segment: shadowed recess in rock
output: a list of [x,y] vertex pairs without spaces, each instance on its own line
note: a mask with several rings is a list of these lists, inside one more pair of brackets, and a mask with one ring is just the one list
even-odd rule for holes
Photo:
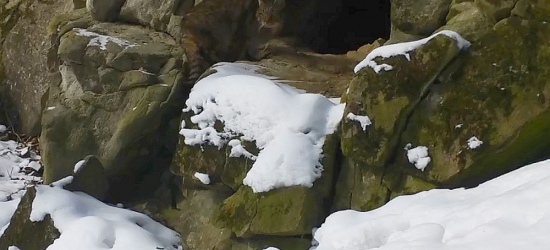
[[[319,53],[328,54],[342,54],[351,50],[355,50],[361,46],[372,42],[379,38],[388,39],[390,34],[390,0],[384,0],[366,1],[364,0],[341,0],[337,1],[289,1],[286,5],[300,5],[295,8],[289,8],[288,19],[293,21],[286,22],[293,27],[285,27],[288,33],[295,34],[304,45]],[[312,14],[304,13],[305,10],[313,10]]]

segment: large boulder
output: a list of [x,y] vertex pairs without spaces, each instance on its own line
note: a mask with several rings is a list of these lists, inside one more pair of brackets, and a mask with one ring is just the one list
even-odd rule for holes
[[374,59],[380,66],[384,63],[394,67],[391,71],[382,71],[378,73],[370,67],[363,68],[351,82],[348,92],[345,96],[346,107],[345,118],[348,114],[371,117],[373,124],[362,128],[360,123],[353,119],[344,119],[342,123],[341,142],[342,151],[345,157],[343,168],[337,185],[337,194],[334,206],[338,209],[351,208],[361,210],[373,209],[384,204],[388,201],[392,192],[399,192],[399,187],[403,178],[401,173],[388,168],[388,164],[392,162],[405,145],[398,144],[404,129],[407,128],[409,118],[423,98],[434,85],[440,75],[457,57],[461,52],[456,40],[445,35],[437,35],[416,50],[409,52],[410,60],[403,56],[395,56],[384,60]]
[[51,51],[57,55],[59,81],[51,84],[46,108],[43,114],[41,142],[43,161],[45,165],[44,180],[49,183],[72,174],[74,165],[88,155],[96,155],[101,162],[109,179],[111,198],[126,196],[145,176],[146,169],[159,169],[155,165],[164,162],[158,159],[170,154],[167,150],[174,147],[176,141],[164,136],[171,133],[177,133],[177,126],[170,125],[181,106],[184,92],[180,87],[183,65],[181,49],[169,35],[137,26],[103,23],[86,27],[89,23],[81,21],[58,21],[58,43]]
[[[414,175],[428,181],[448,186],[472,186],[548,155],[549,138],[547,131],[550,127],[549,113],[550,105],[547,99],[550,94],[550,84],[547,80],[550,74],[546,65],[550,58],[550,51],[545,41],[550,40],[550,29],[547,25],[536,20],[525,20],[518,17],[510,17],[499,22],[490,33],[482,37],[472,47],[471,52],[464,59],[464,67],[445,84],[433,89],[420,104],[411,117],[409,125],[402,135],[400,146],[410,142],[428,147],[434,164],[423,173],[415,171]],[[394,165],[405,166],[404,160],[401,156]]]
[[53,1],[12,0],[0,2],[0,83],[5,92],[2,101],[10,108],[9,113],[10,120],[19,132],[37,136],[40,132],[40,119],[45,95],[49,85],[53,81],[50,76],[47,65],[47,59],[49,44],[48,26],[51,19],[56,15],[70,11],[73,7],[73,2],[69,0]]
[[[354,119],[345,119],[342,123],[341,139],[344,162],[337,186],[337,193],[333,205],[334,209],[352,208],[359,210],[369,210],[380,206],[395,196],[412,193],[437,187],[465,187],[475,186],[489,179],[550,155],[549,137],[546,132],[550,127],[548,112],[550,105],[547,100],[550,89],[546,64],[550,57],[550,52],[544,42],[549,39],[550,31],[544,20],[550,15],[540,12],[544,7],[537,2],[519,1],[512,10],[507,4],[501,8],[506,13],[512,12],[511,17],[506,17],[480,35],[466,53],[460,53],[454,40],[441,36],[437,36],[410,53],[410,61],[401,56],[375,59],[375,65],[387,64],[393,66],[393,70],[379,73],[368,67],[362,69],[351,83],[349,92],[344,99],[347,105],[345,114],[368,115],[373,123],[364,130]],[[498,11],[492,15],[503,16]]]
[[229,228],[224,228],[217,221],[216,215],[219,209],[220,204],[229,196],[229,193],[220,192],[216,190],[189,190],[186,194],[185,198],[177,204],[176,208],[167,208],[162,210],[159,214],[167,223],[171,227],[180,232],[185,249],[219,249],[250,250],[265,249],[269,247],[276,247],[280,249],[307,249],[310,245],[310,241],[305,239],[278,237],[258,237],[250,239],[242,239],[236,238]]
[[117,20],[122,7],[125,4],[126,0],[86,0],[86,7],[91,14],[94,20],[102,22],[112,22]]
[[[181,190],[186,197],[178,206],[182,212],[177,213],[185,222],[181,227],[188,230],[191,224],[196,230],[192,232],[206,232],[200,236],[209,235],[205,239],[194,233],[182,233],[183,240],[189,249],[211,249],[214,244],[221,249],[263,249],[269,246],[275,246],[284,249],[306,249],[309,245],[309,241],[295,238],[311,234],[312,228],[320,225],[324,216],[328,214],[334,190],[334,181],[339,168],[338,151],[339,139],[337,135],[327,135],[323,148],[323,175],[313,183],[313,187],[296,186],[255,193],[250,187],[243,185],[243,180],[254,163],[252,159],[242,156],[234,158],[231,154],[232,148],[226,144],[220,147],[207,144],[191,146],[186,144],[183,135],[180,139],[171,167],[172,172],[178,176]],[[353,76],[352,69],[356,62],[344,56],[326,56],[307,53],[282,55],[257,62],[242,62],[216,65],[210,70],[206,72],[205,76],[228,70],[236,72],[245,72],[269,78],[283,79],[285,84],[313,93],[321,93],[329,97],[341,96]],[[254,142],[242,140],[242,144],[252,155],[257,155],[259,151]],[[193,112],[183,114],[186,127],[195,126],[190,118]],[[196,173],[208,173],[209,183],[196,177]],[[208,211],[196,211],[199,201],[206,206]],[[219,123],[214,126],[218,130],[223,129],[223,123]]]

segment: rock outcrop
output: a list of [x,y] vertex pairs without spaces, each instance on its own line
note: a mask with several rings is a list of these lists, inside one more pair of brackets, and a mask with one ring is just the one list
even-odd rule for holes
[[[190,91],[181,84],[186,76],[186,56],[178,43],[180,16],[200,1],[182,0],[88,1],[88,8],[84,8],[84,1],[32,2],[21,0],[0,3],[0,79],[5,89],[2,105],[7,101],[20,116],[21,132],[40,133],[45,182],[49,183],[74,174],[76,180],[66,188],[87,192],[98,199],[129,202],[132,206],[179,231],[186,249],[264,249],[270,246],[286,249],[308,249],[313,228],[319,226],[329,213],[344,209],[369,210],[377,208],[397,196],[435,188],[470,187],[523,165],[550,156],[550,101],[549,63],[550,59],[550,4],[543,1],[523,0],[412,0],[392,1],[392,33],[387,42],[380,40],[344,55],[321,55],[295,47],[258,62],[220,63],[204,73],[204,78],[229,65],[304,91],[341,99],[345,109],[339,128],[324,139],[321,177],[315,180],[312,187],[293,186],[258,192],[242,182],[255,161],[249,157],[232,157],[229,145],[188,145],[178,131],[182,121],[190,128],[198,128],[191,118],[194,111],[181,112]],[[21,230],[34,230],[22,217],[27,216],[33,192],[30,188],[12,223],[0,240],[0,249],[7,243],[31,249],[48,245],[57,235],[47,220],[37,230],[50,230],[47,238],[31,243],[21,241],[16,235]],[[455,31],[472,44],[468,47],[457,37],[444,32],[420,43],[393,48],[392,53],[380,53],[381,46],[421,39],[444,30]],[[368,66],[354,74],[354,67],[368,52],[379,53]],[[242,140],[242,145],[254,156],[260,151],[253,141]],[[75,172],[75,164],[87,156],[88,164]],[[197,173],[208,174],[208,183],[196,177]],[[214,126],[219,131],[225,127],[219,120]],[[45,26],[52,32],[47,44]],[[299,24],[289,33],[300,34]],[[38,11],[56,8],[55,12]]]
[[7,109],[12,125],[25,134],[40,135],[40,118],[49,85],[53,80],[47,66],[47,52],[49,47],[48,38],[48,27],[51,20],[57,15],[71,11],[73,7],[73,2],[68,0],[54,1],[11,0],[0,2],[0,83],[5,94],[1,98]]
[[59,69],[59,81],[50,86],[49,96],[42,120],[41,146],[44,164],[49,167],[45,169],[44,180],[48,183],[72,174],[74,164],[89,154],[97,156],[103,165],[111,185],[111,196],[118,192],[120,196],[133,189],[147,171],[155,169],[155,165],[162,161],[162,151],[170,147],[169,132],[177,133],[177,130],[170,130],[170,113],[179,110],[183,91],[180,84],[182,78],[183,60],[181,49],[169,35],[136,26],[102,23],[89,26],[93,21],[80,20],[62,23],[57,28],[61,31],[58,46],[51,49],[57,54]]
[[[181,177],[179,181],[181,189],[188,196],[178,206],[183,212],[199,200],[210,207],[207,222],[208,227],[198,222],[206,220],[202,217],[190,212],[183,213],[179,220],[187,221],[187,225],[176,221],[177,225],[192,231],[198,227],[188,225],[200,225],[199,229],[202,233],[207,227],[209,232],[220,232],[205,234],[217,236],[215,241],[196,242],[194,234],[184,233],[182,237],[187,246],[193,249],[201,249],[208,242],[208,248],[237,249],[243,248],[226,248],[234,245],[240,240],[247,239],[251,242],[272,242],[272,246],[276,246],[282,249],[301,249],[306,247],[310,242],[293,238],[311,234],[311,229],[320,223],[329,212],[332,196],[334,192],[334,181],[339,170],[338,148],[339,140],[337,135],[329,135],[325,141],[323,149],[323,176],[314,183],[313,188],[298,186],[274,190],[264,193],[254,193],[251,188],[242,184],[245,177],[254,162],[244,156],[235,158],[230,156],[231,147],[227,146],[220,147],[209,145],[188,146],[181,135],[171,168],[172,172]],[[352,76],[353,61],[344,56],[324,56],[312,54],[295,54],[293,55],[279,56],[255,63],[244,63],[215,65],[207,75],[226,67],[236,67],[243,71],[256,70],[256,73],[285,80],[289,85],[314,93],[322,93],[327,96],[337,96],[344,91]],[[193,175],[198,172],[208,174],[211,182],[206,186]],[[257,155],[258,151],[253,142],[244,142],[245,147],[253,154]],[[190,112],[182,115],[187,124],[191,124]],[[274,236],[288,236],[285,238],[278,238]],[[234,234],[237,238],[229,237]]]

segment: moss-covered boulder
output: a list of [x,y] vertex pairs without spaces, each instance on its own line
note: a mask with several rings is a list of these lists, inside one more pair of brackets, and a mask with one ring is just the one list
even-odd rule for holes
[[49,85],[53,81],[49,73],[47,65],[47,52],[50,45],[47,27],[51,19],[56,15],[70,11],[73,7],[73,2],[69,0],[51,1],[16,0],[0,1],[0,84],[4,90],[2,101],[9,109],[10,120],[17,130],[26,134],[36,135],[40,134],[40,120],[44,97]]
[[181,233],[182,240],[185,247],[190,250],[217,249],[250,250],[265,249],[269,247],[276,247],[280,249],[308,249],[310,245],[310,241],[305,239],[286,237],[263,236],[246,239],[238,238],[233,234],[229,228],[224,228],[217,220],[220,204],[231,194],[212,190],[187,190],[185,199],[178,203],[175,209],[171,208],[164,209],[159,213],[171,227]]
[[[550,127],[550,105],[547,100],[550,88],[547,64],[550,56],[547,44],[550,34],[549,28],[545,20],[550,14],[538,11],[545,8],[540,2],[532,1],[493,2],[489,1],[454,1],[449,16],[453,19],[474,8],[478,15],[491,21],[482,32],[476,35],[475,41],[466,53],[459,53],[452,40],[444,37],[437,37],[411,53],[410,62],[400,56],[392,57],[376,62],[392,65],[394,70],[377,74],[370,68],[363,69],[351,83],[349,93],[345,95],[346,113],[369,116],[373,123],[364,130],[357,121],[345,119],[342,124],[342,150],[345,157],[337,186],[333,209],[351,208],[365,210],[376,208],[395,196],[412,193],[437,187],[475,186],[484,181],[550,155],[549,137],[546,132]],[[414,165],[414,156],[409,156],[409,150],[417,146],[425,146],[428,152],[427,166]],[[472,24],[471,20],[463,22]]]
[[[180,137],[171,167],[171,171],[176,174],[185,198],[178,206],[182,210],[194,211],[192,201],[201,199],[202,194],[219,198],[208,201],[217,205],[214,215],[206,222],[199,217],[175,213],[188,219],[186,225],[197,225],[205,230],[214,232],[205,235],[224,235],[208,241],[193,233],[183,234],[183,240],[191,245],[191,249],[211,249],[214,243],[221,249],[262,249],[272,246],[284,249],[306,249],[309,245],[309,241],[301,238],[311,234],[313,228],[319,226],[329,211],[334,189],[334,180],[339,168],[339,137],[335,134],[326,137],[323,145],[322,176],[314,182],[311,188],[296,186],[255,193],[250,187],[243,185],[243,180],[255,162],[253,158],[242,155],[237,157],[231,155],[232,146],[225,145],[217,146],[205,143],[201,145],[187,145],[184,136]],[[242,62],[216,65],[204,75],[230,70],[272,78],[284,79],[284,83],[311,93],[320,93],[330,97],[341,96],[353,76],[353,67],[356,62],[344,56],[325,56],[313,54],[302,54],[291,53],[277,55],[272,58],[258,62]],[[183,114],[183,123],[186,129],[198,128],[190,118],[195,114],[191,111]],[[259,150],[253,141],[242,140],[242,145],[253,155],[258,155]],[[205,183],[195,176],[196,173],[208,174],[209,182]],[[219,121],[213,127],[218,131],[223,131],[224,124]],[[231,137],[223,139],[229,141]]]
[[182,241],[187,249],[231,249],[226,247],[231,244],[232,238],[231,229],[223,228],[217,225],[215,215],[219,208],[219,204],[231,194],[212,190],[189,190],[186,194],[185,198],[177,204],[176,209],[166,209],[161,212],[161,216],[165,218],[169,225],[179,232],[181,232]]
[[9,246],[16,246],[20,249],[45,249],[52,244],[55,239],[59,238],[60,232],[54,227],[54,223],[50,216],[46,215],[42,221],[34,222],[29,220],[32,209],[32,203],[36,196],[36,189],[33,187],[29,187],[23,197],[22,197],[17,209],[12,217],[9,225],[5,231],[0,237],[0,249],[8,249]]
[[312,228],[320,224],[327,212],[324,207],[328,204],[323,198],[328,198],[321,193],[305,187],[294,187],[279,189],[263,193],[253,193],[251,188],[243,185],[236,193],[224,201],[217,218],[223,227],[231,229],[237,236],[246,238],[256,235],[289,236],[297,236],[311,234]]
[[[550,127],[550,104],[547,99],[550,94],[550,72],[547,66],[550,59],[550,50],[547,42],[550,38],[550,27],[543,22],[512,17],[500,21],[495,27],[493,31],[482,37],[471,48],[471,53],[464,57],[464,67],[445,83],[432,89],[412,114],[406,129],[400,138],[399,147],[409,143],[428,146],[433,164],[423,172],[411,168],[403,153],[396,155],[394,166],[427,181],[448,186],[476,185],[481,182],[548,155],[550,144],[550,136],[547,132]],[[477,140],[482,141],[481,145],[471,144]]]
[[42,121],[41,149],[45,168],[44,176],[46,184],[72,174],[74,164],[89,154],[96,155],[105,168],[109,181],[111,198],[125,196],[145,177],[149,170],[160,168],[155,165],[160,162],[159,157],[169,157],[170,149],[175,147],[176,139],[172,139],[177,130],[178,121],[174,119],[183,105],[183,97],[185,93],[181,88],[183,63],[182,50],[169,35],[137,26],[104,23],[92,25],[89,21],[82,22],[73,16],[68,15],[56,20],[58,42],[52,50],[56,57],[52,64],[58,64],[57,71],[59,81],[51,84],[48,98]]
[[394,68],[390,71],[377,73],[370,67],[363,68],[351,82],[348,92],[345,96],[346,107],[345,114],[350,114],[370,117],[372,124],[363,129],[360,123],[352,119],[346,119],[342,120],[341,145],[343,154],[346,158],[337,186],[337,193],[334,204],[335,208],[344,208],[349,207],[361,210],[373,209],[384,204],[390,198],[394,186],[399,185],[402,175],[398,172],[390,171],[386,168],[405,145],[399,145],[402,132],[407,128],[408,120],[425,96],[435,84],[442,73],[449,69],[460,53],[460,49],[456,40],[442,34],[435,37],[414,51],[409,52],[410,61],[404,56],[397,56],[382,60],[374,59],[379,63],[386,63]]

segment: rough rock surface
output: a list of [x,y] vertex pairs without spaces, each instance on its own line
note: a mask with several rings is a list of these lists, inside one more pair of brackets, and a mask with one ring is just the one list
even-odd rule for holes
[[49,44],[48,24],[55,16],[70,11],[73,7],[73,2],[68,0],[54,1],[10,0],[8,1],[0,1],[0,83],[5,92],[2,98],[5,105],[10,109],[8,114],[12,123],[20,131],[26,134],[36,135],[40,134],[40,119],[43,105],[44,96],[52,79],[47,67],[47,59]]
[[[376,73],[370,68],[363,69],[351,83],[349,92],[344,99],[347,103],[346,112],[369,115],[373,123],[364,133],[357,123],[346,120],[342,123],[342,148],[345,158],[339,181],[334,205],[336,209],[351,207],[360,210],[369,210],[382,205],[393,197],[436,187],[473,186],[523,165],[549,155],[547,136],[541,136],[550,124],[548,118],[549,105],[546,99],[548,90],[546,62],[550,57],[545,42],[550,32],[543,20],[547,20],[537,9],[543,8],[535,3],[517,3],[512,13],[518,13],[500,20],[488,30],[481,30],[468,52],[459,54],[452,40],[444,37],[438,37],[411,53],[411,62],[400,55],[379,61],[395,66],[392,71]],[[406,148],[409,143],[412,147],[427,146],[431,160],[426,169],[418,170],[408,159]],[[483,144],[473,146],[468,141],[477,139]],[[509,14],[511,7],[503,8]],[[528,5],[519,9],[521,4]],[[500,17],[505,14],[493,14]]]
[[[295,187],[274,190],[266,193],[253,193],[250,188],[242,185],[242,180],[254,162],[243,157],[237,158],[229,157],[230,148],[205,145],[192,147],[185,144],[181,136],[171,168],[172,172],[179,176],[182,190],[189,195],[180,206],[182,210],[188,209],[195,199],[214,204],[207,221],[208,228],[218,228],[219,233],[210,233],[202,235],[217,235],[217,240],[208,242],[219,246],[235,246],[235,238],[225,242],[226,234],[233,233],[239,238],[245,238],[252,242],[260,242],[267,237],[271,237],[275,247],[287,242],[287,249],[301,249],[307,246],[307,241],[289,238],[273,238],[273,236],[291,236],[298,237],[311,234],[311,229],[320,224],[324,216],[329,212],[331,196],[334,191],[333,184],[339,166],[337,157],[339,138],[335,135],[328,135],[323,148],[324,156],[322,163],[324,167],[323,176],[315,182],[313,188]],[[352,68],[355,62],[344,56],[324,56],[312,54],[294,54],[280,56],[254,63],[240,64],[259,66],[257,73],[276,77],[295,87],[314,93],[322,93],[327,96],[339,96],[345,89],[346,85],[352,77]],[[205,243],[194,240],[193,234],[183,234],[183,239],[190,249],[203,249]],[[210,185],[205,185],[192,176],[195,172],[208,173],[211,181]],[[196,220],[205,221],[201,217],[187,215],[188,225],[202,225]],[[254,144],[250,142],[244,142],[251,153],[257,154]],[[184,114],[184,118],[189,125],[189,114]],[[214,66],[211,71],[215,71],[218,66]]]
[[112,22],[117,20],[122,7],[125,4],[126,0],[86,0],[86,6],[87,10],[92,14],[93,19],[102,22]]
[[445,23],[445,18],[449,10],[449,5],[452,0],[392,0],[391,19],[392,25],[397,29],[409,34],[428,36],[429,35]]
[[[289,187],[256,194],[241,182],[254,162],[245,158],[229,157],[230,149],[210,146],[187,146],[177,133],[181,118],[189,125],[190,114],[180,114],[189,89],[181,88],[186,66],[185,57],[177,41],[182,14],[199,1],[173,0],[152,1],[142,0],[127,1],[110,15],[111,7],[97,9],[104,13],[90,14],[81,1],[0,1],[0,79],[6,89],[2,102],[11,101],[15,112],[20,114],[22,132],[32,133],[42,129],[41,144],[46,183],[75,174],[74,190],[85,191],[100,199],[121,199],[129,196],[134,207],[180,231],[186,249],[264,249],[271,246],[281,249],[306,249],[310,246],[311,229],[320,225],[328,213],[342,209],[371,210],[397,196],[439,187],[474,186],[487,179],[550,155],[550,139],[547,132],[550,128],[550,72],[547,67],[550,63],[550,5],[547,1],[525,0],[392,0],[392,34],[387,44],[420,39],[442,29],[455,30],[473,44],[467,51],[459,51],[454,40],[441,35],[409,53],[410,60],[400,55],[374,61],[393,65],[393,71],[376,73],[370,67],[353,74],[355,63],[384,42],[362,47],[345,55],[320,55],[310,52],[286,52],[258,62],[238,62],[242,65],[257,67],[257,73],[282,79],[290,86],[330,97],[342,97],[346,110],[340,128],[325,141],[323,163],[325,171],[312,188]],[[20,223],[25,228],[11,227],[0,239],[1,250],[8,243],[27,249],[42,249],[58,235],[47,219],[43,224]],[[417,146],[427,146],[430,162],[422,171],[410,163],[406,150]],[[16,230],[45,230],[47,237],[23,243]],[[32,201],[31,188],[13,220],[22,221]],[[345,118],[348,113],[369,116],[372,122],[364,131],[357,121]],[[211,183],[207,186],[194,177],[194,172],[209,173]],[[88,155],[89,165],[73,174],[74,165]],[[242,143],[253,154],[259,153],[252,141]],[[467,142],[474,137],[479,139],[478,148]],[[62,13],[74,7],[80,9],[52,18],[54,14]],[[312,2],[290,6],[314,6],[319,3]],[[96,20],[112,21],[117,20],[123,23],[101,23]],[[45,26],[52,33],[48,43]],[[216,71],[215,66],[203,75]]]
[[392,71],[377,73],[370,68],[364,68],[350,84],[349,93],[344,97],[347,104],[345,114],[350,112],[356,115],[366,115],[370,117],[373,124],[364,131],[355,120],[344,119],[342,126],[342,151],[346,159],[341,177],[342,184],[338,184],[340,193],[336,196],[338,207],[350,207],[362,210],[375,208],[387,202],[394,186],[399,183],[400,173],[387,173],[386,166],[398,155],[397,150],[402,149],[405,145],[397,144],[403,131],[407,125],[407,119],[447,65],[457,57],[460,51],[453,39],[443,35],[439,35],[423,46],[411,53],[411,62],[402,56],[393,57],[383,61],[394,67]]
[[[133,0],[131,1],[126,1],[120,12],[120,16],[119,17],[121,21],[136,23],[153,28],[154,30],[161,31],[168,31],[168,27],[171,23],[171,19],[177,19],[177,16],[182,16],[191,8],[196,4],[196,0],[160,0],[156,1],[144,0]],[[173,23],[176,20],[172,20]]]
[[51,85],[46,109],[43,114],[41,142],[43,161],[46,166],[44,176],[46,184],[72,174],[74,164],[89,154],[97,156],[102,163],[111,184],[111,188],[121,195],[130,190],[143,178],[143,172],[157,164],[163,148],[170,148],[170,139],[164,139],[164,133],[175,132],[169,129],[170,117],[169,113],[174,112],[180,108],[182,90],[178,88],[182,77],[182,51],[170,36],[136,26],[103,23],[87,27],[67,29],[73,27],[73,22],[68,22],[57,29],[62,31],[56,52],[60,63],[59,69],[60,81]]

